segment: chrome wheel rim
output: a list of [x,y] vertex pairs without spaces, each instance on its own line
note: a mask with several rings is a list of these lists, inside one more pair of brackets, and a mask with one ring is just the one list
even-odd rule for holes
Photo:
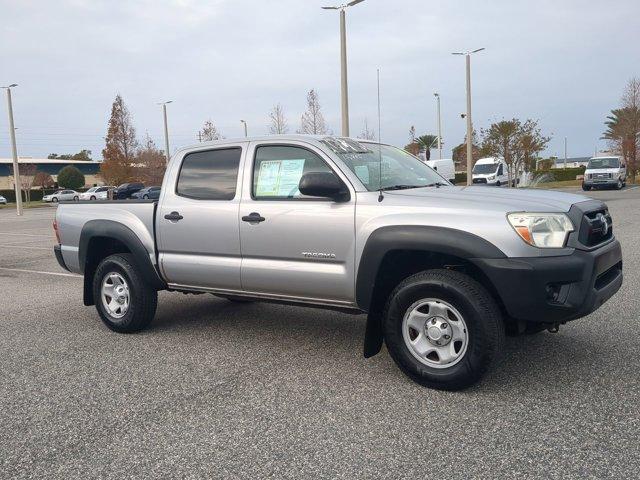
[[463,359],[468,347],[469,339],[468,329],[463,317],[452,305],[440,299],[428,298],[417,301],[409,307],[403,319],[402,328],[403,338],[408,349],[415,358],[423,364],[432,368],[448,368],[456,364]]
[[114,272],[110,272],[103,277],[101,289],[101,298],[103,306],[108,314],[114,318],[119,319],[125,316],[129,308],[130,302],[130,293],[128,285],[124,278],[120,273]]

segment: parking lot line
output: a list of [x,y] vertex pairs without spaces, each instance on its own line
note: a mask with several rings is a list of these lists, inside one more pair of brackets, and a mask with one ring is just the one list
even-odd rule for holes
[[16,236],[25,237],[25,236],[32,237],[47,237],[52,238],[52,234],[36,234],[16,233],[0,232],[0,235]]
[[68,273],[63,273],[43,271],[23,269],[12,268],[0,267],[0,270],[13,271],[18,272],[31,273],[48,275],[61,276],[79,278],[84,278],[80,275]]
[[37,247],[31,246],[11,245],[5,245],[7,244],[1,246],[4,248],[27,249],[41,250],[45,250],[50,251],[54,247]]

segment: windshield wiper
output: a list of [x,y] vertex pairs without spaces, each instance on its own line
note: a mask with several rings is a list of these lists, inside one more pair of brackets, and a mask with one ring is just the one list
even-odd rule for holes
[[405,189],[420,188],[424,186],[420,185],[413,185],[397,184],[399,185],[395,185],[384,187],[381,189],[385,191],[394,190],[401,190]]
[[417,188],[434,187],[447,186],[447,184],[440,182],[435,182],[430,184],[420,185],[410,185],[402,184],[394,185],[381,188],[385,191],[394,190],[400,190]]

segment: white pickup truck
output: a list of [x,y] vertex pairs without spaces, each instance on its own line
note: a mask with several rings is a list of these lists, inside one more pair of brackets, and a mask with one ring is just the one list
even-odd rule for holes
[[54,250],[61,267],[84,275],[84,305],[94,305],[105,325],[118,332],[134,332],[147,326],[155,315],[158,290],[209,293],[235,300],[280,302],[368,314],[363,354],[368,357],[380,352],[383,340],[400,369],[416,382],[434,388],[457,390],[477,382],[493,363],[502,348],[505,332],[518,333],[557,329],[559,325],[595,311],[623,284],[621,252],[606,204],[583,196],[537,190],[455,187],[414,156],[392,146],[337,137],[271,136],[200,144],[178,151],[169,162],[159,200],[60,203],[54,225],[59,241]]

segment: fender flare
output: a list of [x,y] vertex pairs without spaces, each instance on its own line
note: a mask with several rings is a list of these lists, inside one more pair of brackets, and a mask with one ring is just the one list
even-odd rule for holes
[[158,290],[162,290],[167,288],[166,284],[159,275],[150,258],[150,254],[136,234],[126,226],[113,220],[90,220],[83,226],[80,237],[78,256],[80,269],[84,276],[84,305],[94,305],[94,300],[92,291],[93,271],[85,271],[91,240],[97,237],[114,239],[125,245],[132,254],[143,278],[149,285]]
[[506,258],[505,254],[498,248],[488,241],[474,234],[460,230],[444,227],[412,225],[399,225],[382,227],[372,232],[367,240],[359,262],[356,281],[356,303],[360,309],[368,313],[364,345],[364,356],[368,358],[378,353],[382,345],[383,337],[381,324],[382,320],[382,313],[380,305],[376,305],[374,295],[378,273],[383,260],[387,253],[398,250],[410,250],[428,252],[448,255],[470,260],[476,258]]

